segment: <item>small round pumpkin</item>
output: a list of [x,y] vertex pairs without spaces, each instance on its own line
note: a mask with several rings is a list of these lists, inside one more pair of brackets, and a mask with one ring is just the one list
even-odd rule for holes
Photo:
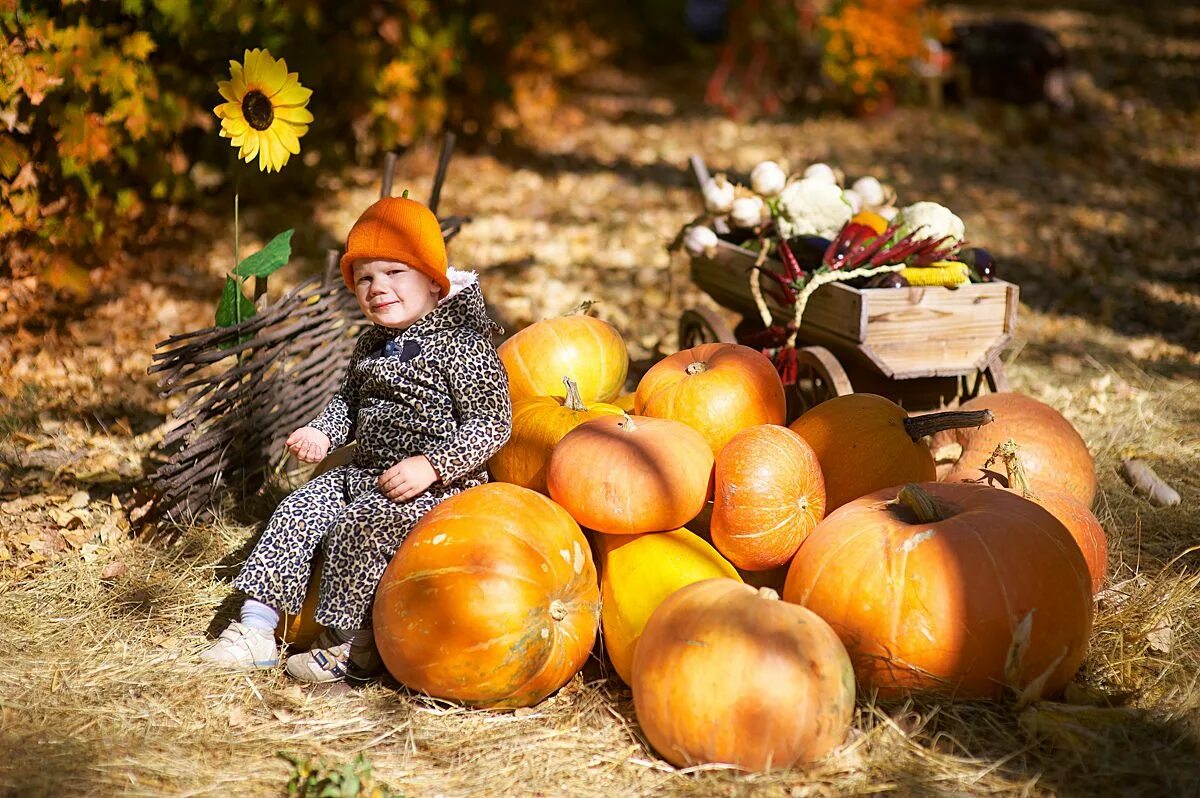
[[786,405],[781,379],[772,362],[759,351],[743,345],[727,343],[710,343],[683,350],[662,360],[650,368],[639,382],[635,396],[635,410],[638,414],[671,419],[687,424],[701,433],[708,442],[715,456],[736,433],[748,427],[761,424],[784,424]]
[[710,531],[714,546],[739,569],[757,571],[773,569],[789,562],[804,539],[824,516],[825,490],[821,468],[816,455],[804,439],[788,428],[776,425],[757,425],[737,433],[722,449],[715,462],[715,485]]
[[859,497],[887,487],[936,479],[935,463],[929,449],[920,438],[939,430],[988,423],[987,412],[968,413],[948,412],[909,417],[903,408],[884,397],[872,394],[856,393],[832,398],[811,408],[790,425],[815,451],[825,478],[826,514]]
[[307,649],[325,627],[315,621],[315,615],[323,564],[323,556],[319,551],[314,558],[310,579],[307,586],[302,608],[299,614],[291,615],[281,612],[276,631],[277,638],[295,649]]
[[670,595],[681,587],[704,579],[726,577],[741,581],[735,569],[708,543],[685,528],[671,531],[632,535],[597,535],[600,563],[601,603],[601,625],[606,651],[619,677],[629,685],[632,678],[632,666],[635,650],[643,629],[652,612]]
[[938,432],[931,437],[930,446],[938,463],[945,463],[943,480],[950,479],[953,472],[981,469],[997,446],[1012,437],[1021,446],[1021,459],[1033,490],[1064,490],[1073,495],[1086,507],[1091,507],[1096,491],[1096,478],[1093,458],[1078,431],[1055,409],[1031,397],[1016,393],[981,394],[962,405],[961,410],[989,410],[996,422],[977,429],[954,429]]
[[584,422],[563,437],[551,456],[547,477],[548,493],[583,526],[602,533],[623,535],[678,529],[695,517],[704,507],[709,492],[714,455],[701,435],[683,423],[666,419],[624,415],[601,417]]
[[497,352],[508,374],[510,396],[513,402],[536,396],[565,396],[562,378],[565,374],[577,383],[582,400],[586,404],[611,401],[619,395],[625,383],[629,364],[627,348],[619,332],[610,324],[594,317],[576,314],[537,322],[519,331],[499,346]]
[[651,615],[635,653],[632,685],[637,718],[651,745],[666,760],[681,767],[712,763],[729,764],[748,771],[783,769],[822,758],[845,739],[853,715],[855,687],[850,659],[834,631],[818,615],[798,606],[779,601],[776,593],[768,588],[756,589],[723,577],[694,583],[674,592]]
[[1010,492],[979,485],[929,482],[882,490],[849,503],[827,517],[807,538],[791,564],[783,597],[820,615],[837,631],[851,656],[861,686],[889,698],[909,691],[930,692],[962,698],[998,698],[1009,688],[1028,699],[1057,693],[1070,681],[1086,654],[1093,616],[1090,576],[1083,557],[1067,529],[1045,509]]
[[551,452],[565,434],[587,420],[605,415],[620,415],[623,411],[613,405],[601,403],[586,405],[582,402],[577,384],[565,377],[566,398],[544,396],[522,399],[513,404],[511,434],[508,442],[488,462],[489,471],[495,480],[512,483],[547,494],[546,473]]
[[373,617],[376,646],[390,674],[413,690],[479,707],[508,708],[534,705],[564,684],[583,666],[595,641],[599,609],[598,580],[587,539],[567,512],[540,493],[506,483],[487,483],[448,498],[424,516],[398,550],[377,586]]

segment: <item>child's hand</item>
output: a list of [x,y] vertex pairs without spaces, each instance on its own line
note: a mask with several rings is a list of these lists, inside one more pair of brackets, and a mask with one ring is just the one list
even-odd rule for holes
[[423,493],[438,479],[438,475],[429,460],[423,455],[417,455],[400,461],[385,471],[378,480],[379,489],[388,498],[397,503],[407,501]]
[[308,463],[317,463],[324,459],[330,449],[331,441],[324,433],[310,426],[306,426],[298,429],[291,433],[285,444],[288,449],[298,460]]

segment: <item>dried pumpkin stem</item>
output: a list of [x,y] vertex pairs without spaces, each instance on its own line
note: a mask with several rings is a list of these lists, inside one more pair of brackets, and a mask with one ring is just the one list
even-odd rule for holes
[[566,605],[560,600],[557,599],[552,601],[549,608],[549,613],[552,619],[556,621],[561,621],[566,618],[568,613]]
[[582,401],[579,391],[577,383],[572,380],[568,377],[564,375],[563,380],[566,391],[564,402],[564,406],[570,410],[579,412],[588,410]]
[[706,371],[708,367],[707,361],[696,361],[689,364],[685,369],[686,374],[693,375]]
[[934,497],[914,483],[908,483],[900,491],[897,497],[897,503],[902,504],[912,511],[920,523],[935,523],[944,519]]
[[1007,472],[1009,487],[1020,491],[1023,497],[1029,499],[1034,497],[1025,469],[1018,453],[1019,447],[1014,439],[1010,438],[997,446],[984,464],[984,469],[988,468],[998,459],[1003,461]]
[[625,432],[632,432],[639,427],[634,422],[632,416],[622,410],[623,420],[619,425]]
[[946,430],[981,426],[995,421],[991,411],[985,409],[976,411],[948,411],[928,414],[904,419],[904,425],[907,433],[914,442],[919,441],[922,437]]
[[757,591],[757,597],[768,600],[779,600],[780,597],[777,591],[769,587],[759,587]]

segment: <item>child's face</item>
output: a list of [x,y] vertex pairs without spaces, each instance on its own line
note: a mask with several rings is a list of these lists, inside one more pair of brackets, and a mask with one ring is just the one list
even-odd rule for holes
[[353,270],[355,295],[365,317],[373,323],[385,327],[402,329],[407,328],[437,306],[439,299],[439,287],[433,280],[420,271],[401,262],[386,260],[354,261]]

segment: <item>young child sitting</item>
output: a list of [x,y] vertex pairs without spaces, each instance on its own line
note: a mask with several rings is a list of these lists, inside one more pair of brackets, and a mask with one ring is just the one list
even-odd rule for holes
[[476,275],[449,269],[439,222],[425,206],[406,198],[383,198],[368,208],[352,228],[341,266],[346,284],[354,292],[363,314],[373,325],[360,336],[339,390],[316,420],[292,433],[285,445],[302,462],[317,463],[333,448],[357,440],[353,461],[311,480],[280,503],[234,584],[248,596],[240,615],[201,656],[206,662],[244,669],[273,667],[279,660],[274,635],[280,612],[299,614],[318,545],[324,549],[324,563],[314,620],[327,627],[310,651],[288,657],[286,672],[302,680],[321,683],[378,672],[369,617],[376,585],[395,551],[422,516],[445,498],[486,481],[485,463],[507,441],[511,430],[511,407],[505,370],[489,338],[501,329],[488,318]]

